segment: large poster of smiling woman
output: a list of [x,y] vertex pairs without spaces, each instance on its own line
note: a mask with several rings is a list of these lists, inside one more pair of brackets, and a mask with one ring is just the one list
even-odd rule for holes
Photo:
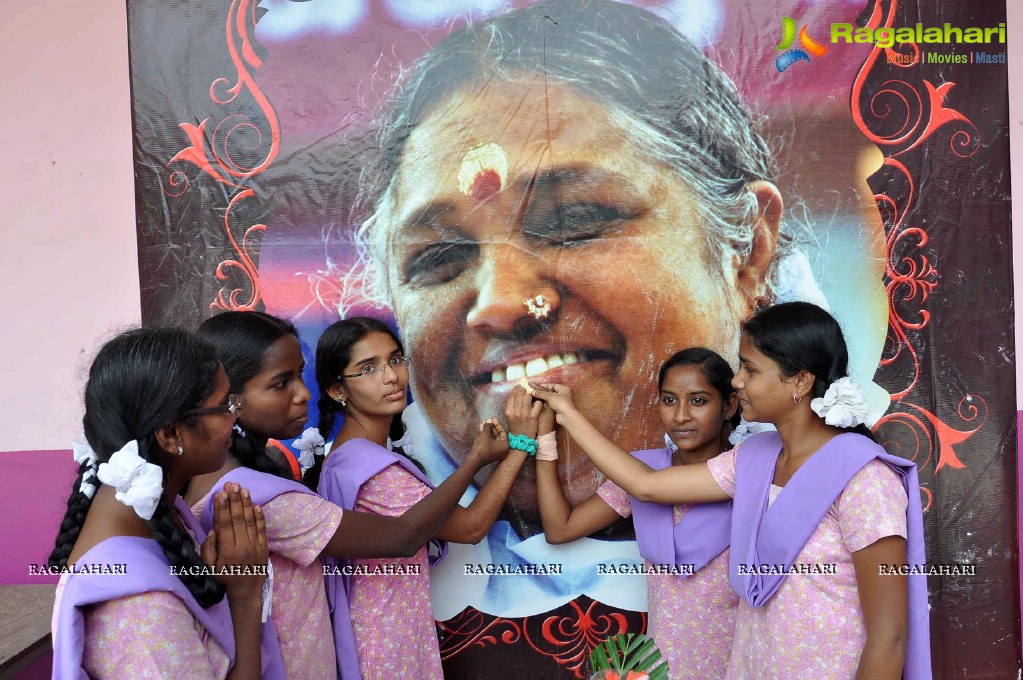
[[[411,357],[411,402],[404,415],[411,452],[435,482],[446,478],[468,451],[480,420],[499,413],[520,377],[572,385],[580,411],[625,451],[662,446],[665,433],[656,415],[658,366],[676,350],[709,347],[736,365],[740,325],[753,311],[778,301],[806,300],[827,308],[840,320],[850,346],[852,377],[865,387],[877,430],[889,449],[919,463],[930,563],[975,565],[976,577],[929,576],[935,667],[965,677],[1015,667],[1018,614],[1016,606],[1011,298],[1006,164],[1004,44],[984,44],[874,44],[862,32],[920,25],[999,27],[1005,8],[955,9],[934,1],[733,2],[729,0],[478,2],[282,0],[167,3],[129,1],[143,314],[147,323],[192,325],[223,309],[262,309],[293,320],[302,334],[310,389],[316,394],[311,352],[322,329],[339,318],[370,314],[397,328]],[[648,622],[645,580],[629,520],[565,545],[549,545],[540,527],[534,467],[525,466],[488,536],[477,545],[456,545],[430,578],[445,674],[453,678],[587,678],[589,651],[610,634],[642,631]],[[576,446],[562,435],[558,473],[571,504],[589,498],[604,479]],[[679,638],[716,635],[695,622]]]

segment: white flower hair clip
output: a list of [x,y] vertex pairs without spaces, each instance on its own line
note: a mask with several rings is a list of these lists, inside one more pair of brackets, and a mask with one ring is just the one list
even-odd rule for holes
[[734,447],[740,444],[746,439],[752,435],[775,430],[774,426],[768,423],[763,423],[752,421],[747,421],[740,416],[740,423],[729,435],[728,440]]
[[88,466],[83,474],[79,489],[80,492],[85,494],[89,499],[93,499],[97,486],[88,481],[96,476],[98,464],[98,456],[88,443],[84,443],[79,441],[72,441],[72,451],[74,459],[79,465],[87,462]]
[[392,451],[396,448],[401,447],[403,451],[406,455],[411,457],[413,454],[412,434],[407,427],[405,432],[401,438],[393,442],[389,437],[387,440],[387,449]]
[[293,446],[301,452],[298,461],[303,471],[312,467],[315,463],[315,457],[324,455],[325,451],[325,440],[316,428],[310,427],[303,431],[302,436],[293,442]]
[[133,508],[139,517],[148,521],[152,518],[163,492],[162,481],[163,473],[162,468],[146,461],[138,455],[138,444],[136,440],[131,440],[111,456],[108,462],[99,465],[97,475],[101,482],[116,488],[115,499],[120,502]]
[[833,382],[822,398],[816,398],[811,401],[810,407],[816,413],[829,425],[836,427],[848,429],[864,423],[869,412],[869,405],[860,387],[848,377],[843,377]]

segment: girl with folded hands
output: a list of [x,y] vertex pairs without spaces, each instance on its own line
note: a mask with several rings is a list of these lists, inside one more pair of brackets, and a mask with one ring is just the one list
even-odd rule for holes
[[[213,348],[181,330],[141,329],[123,333],[104,345],[91,366],[85,390],[84,442],[74,445],[79,470],[49,563],[65,571],[58,585],[53,619],[54,679],[147,677],[260,678],[263,666],[260,639],[264,576],[268,555],[263,512],[239,485],[230,485],[215,497],[213,532],[202,531],[177,494],[191,477],[218,468],[227,456],[238,404]],[[106,565],[124,565],[122,573],[101,573]],[[231,567],[246,567],[234,574]]]
[[[212,499],[226,485],[238,482],[246,487],[263,509],[273,574],[272,611],[263,628],[265,654],[270,658],[264,678],[331,679],[341,675],[347,680],[356,680],[361,676],[350,639],[336,633],[350,627],[346,608],[333,609],[329,606],[323,566],[325,561],[361,557],[395,558],[410,555],[421,549],[446,520],[478,470],[501,456],[502,450],[481,449],[433,493],[397,516],[387,517],[344,509],[315,494],[310,488],[291,479],[286,465],[267,446],[272,440],[298,437],[306,423],[309,392],[302,379],[304,363],[296,329],[288,322],[263,312],[226,312],[203,322],[197,334],[215,347],[223,362],[232,388],[244,406],[234,427],[229,455],[218,470],[192,479],[184,496],[205,528],[213,519]],[[323,440],[310,428],[296,445],[304,451],[299,461],[308,469],[314,462],[315,451],[323,452]]]

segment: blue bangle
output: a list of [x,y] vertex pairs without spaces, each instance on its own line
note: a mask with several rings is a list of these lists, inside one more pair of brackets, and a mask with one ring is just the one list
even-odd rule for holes
[[537,449],[537,441],[524,435],[514,434],[509,434],[509,447],[512,449],[519,450],[525,452],[530,456],[535,456]]

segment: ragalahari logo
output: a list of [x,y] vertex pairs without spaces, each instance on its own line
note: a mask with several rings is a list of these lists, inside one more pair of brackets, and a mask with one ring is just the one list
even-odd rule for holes
[[807,30],[808,25],[803,26],[798,35],[799,41],[804,49],[790,49],[796,37],[796,21],[788,16],[782,18],[783,34],[782,41],[774,48],[785,52],[777,57],[776,64],[779,73],[783,72],[798,61],[805,61],[812,64],[811,55],[818,58],[827,53],[829,47],[816,41],[810,37]]

